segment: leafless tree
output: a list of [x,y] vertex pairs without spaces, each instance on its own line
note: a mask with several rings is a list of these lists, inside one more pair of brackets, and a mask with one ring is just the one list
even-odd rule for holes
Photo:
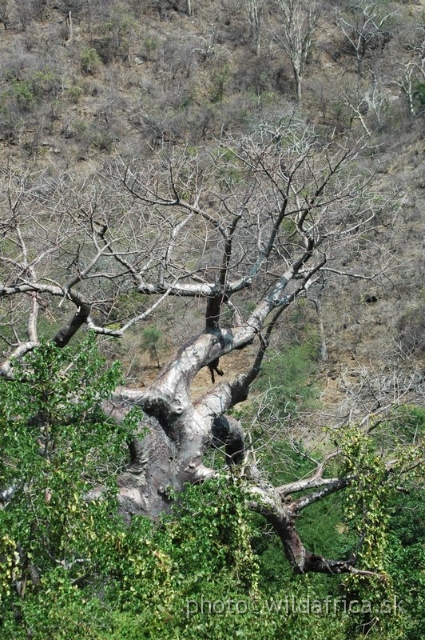
[[248,19],[250,27],[250,35],[254,51],[256,55],[259,55],[260,49],[261,31],[263,12],[266,4],[266,0],[246,0],[246,6],[248,15]]
[[313,36],[317,26],[319,15],[318,6],[314,3],[307,2],[304,0],[276,0],[278,9],[279,17],[280,29],[275,35],[275,40],[288,56],[291,63],[295,85],[296,95],[297,101],[300,102],[302,93],[302,82],[305,65],[312,48],[313,42]]
[[[275,488],[265,481],[256,464],[245,464],[247,439],[241,423],[225,414],[247,397],[278,321],[287,308],[314,287],[322,269],[340,271],[341,258],[351,252],[356,263],[356,239],[365,229],[372,230],[378,210],[368,173],[361,174],[355,163],[362,148],[347,139],[323,139],[291,117],[276,125],[263,124],[247,137],[222,139],[215,148],[196,152],[164,148],[143,163],[120,159],[82,181],[68,174],[54,179],[45,174],[32,175],[5,168],[1,176],[0,338],[3,344],[2,376],[13,377],[14,361],[39,343],[40,326],[58,325],[50,338],[62,347],[84,326],[99,334],[118,338],[142,322],[167,298],[205,301],[204,324],[196,335],[190,335],[148,388],[118,388],[104,408],[118,422],[136,404],[146,415],[139,428],[149,434],[130,443],[130,463],[118,479],[120,507],[123,515],[144,514],[154,518],[169,507],[169,493],[182,490],[185,484],[200,482],[218,473],[202,463],[209,446],[223,444],[228,470],[243,468],[244,486],[251,505],[272,524],[295,571],[356,572],[353,560],[329,560],[307,551],[296,529],[296,518],[307,506],[350,484],[350,477],[326,477],[327,457],[310,477]],[[190,391],[196,374],[205,366],[226,376],[197,398]],[[226,375],[226,357],[249,346],[254,350],[250,363],[233,378]],[[300,498],[289,502],[287,496],[303,491]],[[255,303],[245,307],[247,293]],[[365,257],[357,255],[360,270]],[[90,497],[102,495],[101,487]]]
[[382,82],[378,79],[373,72],[368,79],[362,78],[357,78],[357,81],[342,92],[342,98],[344,103],[349,109],[351,116],[351,120],[358,120],[367,136],[371,136],[371,125],[367,123],[372,117],[377,123],[382,124],[385,108],[388,104],[387,92]]
[[363,60],[369,48],[373,46],[378,46],[383,47],[391,36],[390,32],[384,28],[389,19],[397,14],[394,12],[381,12],[378,2],[369,2],[366,0],[362,0],[349,6],[349,13],[338,11],[337,16],[337,23],[341,29],[344,35],[354,50],[357,62],[357,71],[359,76],[362,76],[363,70]]
[[0,0],[0,21],[4,26],[5,30],[7,30],[9,25],[10,18],[9,13],[9,4],[8,0]]
[[414,34],[414,41],[406,45],[406,58],[398,61],[397,67],[398,73],[398,78],[393,81],[402,91],[406,98],[411,116],[417,116],[421,100],[417,100],[418,86],[425,84],[425,41],[423,38],[423,30],[421,29]]

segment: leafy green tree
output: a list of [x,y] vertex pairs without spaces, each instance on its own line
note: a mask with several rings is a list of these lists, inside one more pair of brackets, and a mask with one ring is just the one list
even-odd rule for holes
[[[14,366],[13,381],[0,380],[0,482],[3,508],[0,512],[0,537],[1,555],[0,572],[1,598],[3,602],[17,593],[22,599],[27,591],[36,592],[52,571],[65,572],[70,584],[76,584],[102,574],[102,557],[109,534],[119,526],[116,514],[115,477],[123,456],[125,444],[131,433],[132,417],[119,426],[108,419],[101,410],[101,404],[120,380],[119,366],[107,367],[97,353],[94,341],[90,336],[76,351],[68,348],[62,350],[53,344],[42,344]],[[101,500],[87,500],[88,493],[99,482],[108,488]]]

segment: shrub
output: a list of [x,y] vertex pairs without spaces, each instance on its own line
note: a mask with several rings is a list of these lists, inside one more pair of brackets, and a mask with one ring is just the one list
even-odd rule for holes
[[26,81],[16,80],[13,84],[13,92],[17,102],[20,108],[26,111],[31,109],[35,103],[35,96],[31,88],[30,84]]
[[97,70],[101,63],[101,59],[95,48],[86,48],[82,53],[80,59],[81,69],[84,74],[94,74]]
[[415,85],[414,90],[414,100],[416,108],[420,111],[423,112],[425,108],[425,83],[417,81]]
[[128,55],[130,42],[129,41],[130,36],[135,23],[132,15],[128,13],[124,5],[113,3],[113,9],[108,17],[99,28],[99,37],[93,39],[93,45],[103,63],[107,64],[114,60],[128,60]]
[[67,93],[69,98],[70,102],[75,103],[77,103],[84,92],[82,88],[81,87],[77,85],[73,85],[73,86],[69,88]]
[[160,367],[159,354],[159,350],[161,343],[163,339],[161,331],[155,327],[151,326],[143,330],[142,334],[141,345],[142,349],[147,350],[149,354],[151,359],[155,360],[159,369]]
[[422,305],[417,307],[413,307],[407,310],[400,318],[398,322],[397,327],[399,334],[400,345],[405,352],[410,355],[415,354],[417,355],[425,353],[425,310]]
[[230,76],[229,68],[227,64],[223,64],[212,73],[211,77],[210,100],[214,103],[219,102],[223,99],[227,82]]
[[314,373],[317,365],[318,347],[317,340],[315,336],[310,340],[302,343],[286,346],[279,352],[271,351],[264,364],[256,385],[256,389],[261,392],[267,391],[274,410],[282,416],[299,411],[311,409],[317,396],[317,390],[309,381],[310,376]]

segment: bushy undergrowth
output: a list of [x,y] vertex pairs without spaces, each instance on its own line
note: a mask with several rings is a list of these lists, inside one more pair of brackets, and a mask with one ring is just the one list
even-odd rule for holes
[[[138,416],[132,416],[119,427],[104,418],[98,406],[120,379],[118,369],[106,367],[91,339],[74,350],[43,345],[27,357],[24,366],[15,368],[15,382],[2,382],[0,479],[2,489],[10,486],[13,496],[0,512],[0,633],[3,640],[53,640],[72,637],[76,640],[131,640],[211,637],[218,640],[229,636],[269,640],[291,638],[344,639],[362,637],[359,622],[367,618],[370,638],[414,638],[424,616],[421,600],[424,534],[418,492],[413,492],[407,501],[395,501],[387,563],[397,580],[399,597],[404,599],[409,621],[391,611],[391,625],[346,610],[353,595],[338,576],[293,576],[283,555],[281,546],[261,517],[250,512],[238,478],[214,480],[191,488],[175,498],[173,512],[155,524],[138,516],[127,527],[115,514],[114,479],[125,442],[131,433]],[[348,537],[341,500],[318,504],[300,523],[301,534],[314,551],[337,557],[351,553],[354,541]],[[107,488],[102,500],[89,502],[84,498],[93,482],[102,482]],[[362,588],[363,601],[375,597],[366,584]],[[417,511],[417,518],[405,523],[406,509]]]

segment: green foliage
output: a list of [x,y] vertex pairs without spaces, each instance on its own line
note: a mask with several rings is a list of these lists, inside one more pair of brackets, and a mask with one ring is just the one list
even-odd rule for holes
[[381,637],[392,629],[400,627],[403,623],[401,614],[395,607],[383,615],[374,612],[382,601],[393,602],[396,594],[387,561],[388,539],[389,505],[394,492],[385,459],[379,451],[373,438],[355,426],[346,429],[338,443],[341,448],[343,460],[343,472],[353,478],[344,495],[344,510],[345,520],[350,530],[354,531],[359,542],[356,552],[359,561],[358,566],[374,572],[376,575],[351,575],[345,581],[346,594],[349,600],[366,601],[370,603],[370,611],[365,611],[361,620],[353,620],[353,627],[361,623],[368,632],[377,634]]
[[110,153],[113,147],[114,138],[110,134],[108,131],[103,131],[94,131],[91,137],[91,146],[95,149],[101,151],[105,151]]
[[[73,472],[75,456],[69,455],[71,443],[81,437],[80,428],[89,439],[91,428],[100,429],[97,404],[116,380],[109,372],[91,363],[86,351],[94,348],[88,344],[75,354],[64,355],[47,345],[29,359],[14,392],[10,390],[1,421],[26,422],[27,431],[33,435],[27,420],[34,414],[17,391],[22,383],[30,394],[35,409],[44,411],[43,424],[60,419],[63,429],[71,420],[74,433],[66,432],[66,441],[49,452],[50,466],[58,468],[59,449],[65,449],[70,479],[61,476],[55,486],[48,468],[42,467],[45,487],[33,477],[20,492],[30,515],[26,515],[14,498],[1,513],[0,547],[4,607],[0,622],[0,632],[4,640],[25,640],[29,635],[37,640],[57,640],[71,636],[76,640],[198,639],[204,637],[220,640],[229,636],[267,640],[298,638],[349,640],[361,636],[359,624],[364,618],[347,614],[341,604],[340,578],[293,576],[283,557],[280,542],[268,535],[262,517],[250,513],[239,480],[217,479],[189,488],[175,500],[173,511],[154,526],[144,517],[135,517],[126,529],[115,516],[112,498],[85,504],[78,484],[84,482]],[[351,469],[359,455],[369,482],[381,468],[374,460],[370,443],[357,442],[354,433],[344,441],[346,465]],[[303,535],[316,540],[319,551],[341,551],[341,540],[332,546],[332,536],[317,527],[317,512],[313,520],[302,523]],[[14,585],[33,566],[41,573],[37,585],[27,576],[26,589],[17,596]],[[108,424],[109,434],[100,432],[95,455],[102,456],[102,447],[109,451],[114,428]],[[332,508],[331,529],[341,520],[341,509],[336,501]],[[401,627],[396,625],[392,632],[381,632],[380,637],[395,640]],[[368,586],[363,584],[362,599],[371,598]],[[82,407],[75,406],[76,383]],[[84,460],[89,461],[93,450],[89,443]],[[38,491],[46,487],[50,496],[46,502],[45,490],[37,500]],[[33,449],[24,459],[41,455]],[[321,544],[327,534],[330,538],[326,547]],[[305,458],[299,453],[300,465],[306,465]],[[48,553],[36,541],[40,537]],[[322,520],[330,515],[322,511]],[[91,418],[90,427],[83,426]]]
[[124,3],[114,3],[111,8],[110,14],[104,22],[100,24],[98,30],[101,37],[93,41],[97,53],[104,64],[108,64],[114,60],[120,59],[124,60],[128,57],[130,42],[130,36],[136,21],[128,11]]
[[350,558],[358,542],[358,535],[347,526],[344,510],[344,499],[342,495],[337,493],[330,496],[325,500],[320,501],[312,505],[302,513],[298,523],[298,530],[306,547],[311,551],[332,558]]
[[224,64],[216,70],[213,73],[211,77],[210,100],[214,103],[219,102],[223,100],[225,91],[225,87],[230,75],[230,73],[228,65]]
[[392,512],[390,522],[390,530],[398,539],[401,545],[406,547],[425,543],[425,503],[423,499],[423,485],[417,485],[412,487],[407,492],[396,495],[392,504]]
[[49,96],[56,96],[59,89],[59,75],[54,71],[50,69],[44,69],[44,70],[33,73],[24,79],[14,79],[12,85],[12,92],[18,104],[22,109],[27,110],[31,109],[37,103],[42,99]]
[[[68,583],[76,583],[86,575],[101,573],[101,557],[110,534],[119,526],[112,514],[115,510],[113,473],[122,458],[126,441],[135,425],[131,415],[120,427],[105,419],[99,405],[111,392],[120,380],[120,372],[116,364],[108,369],[97,353],[94,340],[90,337],[75,353],[68,347],[60,351],[54,344],[44,344],[27,355],[23,363],[14,366],[14,381],[0,381],[1,404],[0,409],[0,488],[13,488],[13,496],[0,513],[0,538],[5,562],[0,565],[1,598],[11,596],[18,582],[20,595],[37,590],[52,570],[65,567]],[[104,499],[89,502],[84,498],[95,482],[106,486]]]
[[140,55],[143,59],[148,60],[153,60],[158,49],[159,43],[157,39],[152,37],[148,37],[143,40],[141,47]]
[[346,429],[339,443],[341,447],[344,462],[343,473],[353,477],[353,481],[345,493],[345,516],[348,523],[356,532],[362,543],[359,556],[363,564],[372,570],[381,572],[385,569],[382,564],[386,545],[386,527],[388,519],[385,508],[388,502],[391,485],[387,482],[388,474],[384,458],[377,451],[373,439],[369,436],[365,435],[356,427]]
[[413,405],[405,404],[396,408],[390,415],[388,420],[382,422],[373,430],[372,435],[377,444],[383,445],[389,450],[393,449],[402,445],[406,448],[404,454],[409,450],[413,453],[414,447],[418,445],[422,442],[425,435],[425,410],[421,407]]
[[[396,592],[390,581],[350,576],[342,593],[340,577],[293,576],[283,557],[280,542],[268,534],[263,519],[249,511],[241,479],[214,479],[174,497],[174,510],[155,525],[143,517],[135,517],[126,529],[116,514],[114,479],[125,443],[140,418],[134,414],[120,427],[106,420],[99,406],[120,380],[117,366],[108,369],[98,354],[92,337],[73,350],[44,343],[14,367],[15,381],[0,381],[0,489],[15,486],[15,493],[0,514],[0,572],[1,598],[0,633],[3,640],[74,638],[78,640],[130,640],[210,637],[219,640],[230,635],[263,640],[306,638],[351,640],[360,636],[362,623],[372,636],[390,639],[417,637],[423,618],[423,516],[417,491],[405,504],[395,501],[391,522],[384,513],[393,496],[384,460],[378,453],[374,439],[350,428],[340,439],[344,472],[356,476],[342,504],[336,497],[326,503],[316,503],[300,522],[300,531],[309,548],[330,557],[348,555],[353,548],[354,537],[363,539],[359,554],[363,565],[392,573],[405,597],[411,621],[392,613],[382,620],[379,615],[351,613],[337,604],[343,592],[346,604],[357,600],[376,605]],[[278,442],[280,454],[287,462],[285,479],[310,473],[313,464],[303,451]],[[423,411],[407,406],[404,418],[417,429],[423,424]],[[92,485],[100,483],[106,488],[102,500],[84,500]],[[406,529],[404,507],[419,511],[411,529]],[[151,329],[144,338],[155,346],[161,334]]]
[[[54,99],[59,93],[61,84],[59,75],[55,69],[45,68],[36,72],[18,73],[13,69],[5,68],[4,76],[6,80],[0,93],[0,132],[8,142],[15,142],[27,128],[33,131],[33,124],[29,124],[28,118],[34,113],[38,113],[45,100],[50,100],[50,108],[55,104]],[[26,148],[32,144],[26,139]]]
[[90,47],[86,49],[81,53],[80,60],[81,69],[84,74],[95,74],[101,63],[101,59],[95,48]]
[[255,390],[268,393],[268,397],[274,411],[282,416],[290,414],[294,415],[297,411],[306,411],[313,408],[317,394],[317,390],[310,382],[310,378],[316,369],[318,348],[317,338],[314,334],[310,339],[305,341],[301,344],[294,344],[283,347],[279,352],[271,351],[263,367],[255,386]]
[[[120,542],[120,558],[114,569],[114,580],[110,582],[105,593],[106,600],[115,605],[118,620],[125,619],[125,628],[129,625],[130,616],[138,621],[134,626],[134,638],[180,637],[187,633],[193,622],[187,614],[188,602],[194,603],[202,600],[232,597],[248,598],[249,593],[254,593],[258,574],[258,566],[250,544],[251,526],[245,503],[238,488],[223,481],[212,481],[201,487],[190,487],[177,503],[172,516],[163,519],[160,526],[154,529],[145,518],[135,518]],[[212,627],[211,620],[203,620],[204,625]]]
[[13,92],[17,102],[19,106],[23,109],[28,110],[34,106],[35,102],[35,96],[30,85],[27,81],[17,80],[13,84]]
[[[75,351],[69,348],[61,350],[50,344],[44,344],[29,354],[21,365],[15,364],[13,381],[0,381],[1,398],[0,488],[14,487],[14,494],[0,513],[0,576],[2,607],[0,630],[3,639],[36,638],[138,638],[175,637],[191,623],[187,618],[187,599],[199,598],[250,597],[258,590],[258,562],[251,546],[253,524],[240,488],[225,481],[214,481],[202,487],[192,487],[177,501],[174,513],[155,528],[145,518],[135,518],[127,530],[116,516],[114,475],[123,452],[123,446],[139,417],[131,416],[119,427],[104,418],[99,406],[120,380],[118,367],[107,368],[97,353],[94,340],[90,338]],[[101,500],[88,501],[84,498],[95,482],[107,487]],[[223,619],[198,620],[204,629],[221,626]]]
[[162,332],[158,328],[154,326],[146,327],[142,332],[141,345],[142,349],[149,351],[150,358],[156,360],[158,368],[160,367],[159,356],[159,350],[163,341]]
[[395,496],[393,507],[393,513],[389,525],[390,532],[387,559],[404,615],[406,622],[404,640],[414,640],[421,636],[425,618],[425,507],[423,499],[423,488],[415,487],[409,493]]
[[[116,303],[110,313],[110,321],[115,322],[118,320],[124,320],[141,313],[144,307],[147,296],[142,295],[136,291],[132,291],[120,294],[117,298]],[[117,328],[121,325],[117,324]]]
[[421,110],[422,112],[425,107],[425,83],[418,81],[415,84],[413,94],[416,108]]
[[69,100],[73,103],[77,103],[82,95],[83,95],[84,91],[79,85],[73,85],[68,89],[67,93]]
[[[315,467],[310,456],[307,455],[301,442],[290,441],[287,437],[277,435],[270,448],[266,448],[261,457],[262,464],[267,471],[268,476],[273,484],[279,485],[294,481],[298,479],[309,475],[314,471]],[[253,439],[261,438],[261,433],[254,428],[252,435]]]

